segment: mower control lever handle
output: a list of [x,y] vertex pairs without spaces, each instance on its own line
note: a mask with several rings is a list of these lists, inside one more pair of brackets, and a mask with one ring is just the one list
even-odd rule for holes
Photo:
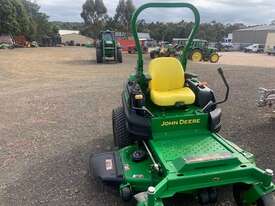
[[222,79],[226,87],[226,93],[225,97],[223,101],[217,102],[215,103],[216,105],[224,103],[228,100],[229,96],[230,88],[228,83],[224,75],[223,69],[220,67],[219,69],[218,67],[218,72]]
[[221,102],[216,102],[210,101],[202,110],[203,112],[207,112],[212,111],[210,110],[214,108],[218,105],[224,103],[228,100],[229,96],[229,92],[230,90],[229,85],[224,75],[223,69],[222,68],[218,68],[218,72],[222,79],[226,87],[226,94],[224,100],[220,101]]

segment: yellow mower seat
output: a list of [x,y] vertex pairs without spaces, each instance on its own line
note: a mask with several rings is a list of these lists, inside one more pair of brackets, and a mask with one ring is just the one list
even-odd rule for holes
[[151,61],[149,65],[149,74],[151,78],[150,85],[149,84],[151,99],[153,103],[159,106],[173,106],[177,104],[175,103],[180,103],[186,105],[192,105],[195,101],[195,95],[191,89],[187,87],[184,87],[185,79],[184,71],[182,66],[179,60],[175,58],[169,57],[164,57],[160,58],[157,58]]

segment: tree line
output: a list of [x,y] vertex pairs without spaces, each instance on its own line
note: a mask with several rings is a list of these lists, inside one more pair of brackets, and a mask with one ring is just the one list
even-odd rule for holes
[[135,8],[132,0],[120,0],[116,9],[116,13],[113,18],[107,14],[107,9],[104,4],[103,0],[86,0],[82,7],[82,11],[81,16],[84,21],[84,26],[81,31],[84,34],[96,38],[101,30],[108,29],[116,30],[117,31],[124,32],[128,34],[130,33],[130,21]]
[[[0,0],[0,34],[23,35],[32,40],[39,40],[43,37],[49,35],[53,35],[57,33],[59,28],[63,29],[80,30],[82,34],[93,38],[97,38],[100,31],[109,29],[115,31],[126,33],[126,36],[131,36],[130,23],[132,15],[135,10],[135,7],[132,0],[120,0],[117,6],[116,11],[114,16],[110,16],[103,0],[86,0],[82,7],[82,11],[80,15],[83,19],[83,23],[75,22],[49,22],[49,18],[45,13],[41,12],[38,4],[30,0]],[[164,23],[162,22],[147,22],[144,20],[139,20],[138,24],[140,32],[145,32],[149,33],[153,39],[160,41],[170,41],[174,38],[186,38],[192,29],[193,23],[189,22],[181,21],[177,23],[171,22]],[[209,23],[202,23],[196,38],[204,39],[217,42],[222,41],[223,37],[235,30],[246,27],[246,25],[240,23],[232,24],[224,24],[213,21]],[[274,20],[271,24],[275,24]]]
[[[105,30],[108,29],[112,30],[126,33],[126,35],[130,35],[130,24],[132,15],[135,10],[135,7],[132,0],[120,0],[117,6],[115,15],[113,17],[109,16],[106,6],[104,4],[103,0],[85,0],[87,1],[83,4],[81,16],[84,21],[84,25],[80,29],[83,34],[91,37],[96,38],[101,30]],[[179,23],[169,22],[168,23],[154,22],[148,23],[144,20],[140,20],[138,23],[140,32],[150,33],[151,37],[156,40],[161,41],[170,41],[174,38],[187,38],[190,33],[193,26],[193,22],[189,22],[181,21]],[[200,29],[196,37],[197,38],[204,39],[210,41],[217,42],[222,41],[224,37],[233,31],[241,28],[245,28],[246,26],[240,23],[232,24],[224,24],[213,21],[209,23],[203,23],[200,25]]]
[[54,24],[49,21],[49,17],[44,13],[40,12],[40,6],[33,1],[25,0],[0,0],[0,34],[9,34],[14,36],[21,35],[25,35],[28,39],[33,40],[40,40],[43,36],[56,34],[58,31],[58,27]]

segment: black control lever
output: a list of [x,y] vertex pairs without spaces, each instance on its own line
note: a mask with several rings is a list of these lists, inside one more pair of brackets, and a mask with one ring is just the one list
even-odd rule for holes
[[219,69],[218,67],[218,72],[220,75],[226,87],[226,92],[225,99],[223,101],[217,102],[214,104],[216,105],[224,103],[228,100],[229,96],[230,88],[228,83],[224,75],[223,69],[220,67]]
[[228,100],[229,96],[230,88],[228,83],[224,75],[223,69],[222,68],[218,68],[218,72],[222,79],[226,87],[226,94],[224,100],[218,102],[214,102],[210,101],[202,110],[202,111],[207,112],[211,111],[213,107],[214,108],[218,105],[224,103]]

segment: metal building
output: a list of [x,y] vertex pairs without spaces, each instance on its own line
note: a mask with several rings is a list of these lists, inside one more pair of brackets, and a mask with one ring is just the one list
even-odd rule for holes
[[272,50],[274,50],[275,52],[275,34],[274,32],[272,33],[268,33],[265,46],[265,51]]
[[260,26],[252,27],[247,28],[234,31],[233,34],[233,43],[246,44],[265,44],[267,37],[268,33],[272,33],[275,32],[275,25],[268,25],[270,26],[265,25],[264,26]]

